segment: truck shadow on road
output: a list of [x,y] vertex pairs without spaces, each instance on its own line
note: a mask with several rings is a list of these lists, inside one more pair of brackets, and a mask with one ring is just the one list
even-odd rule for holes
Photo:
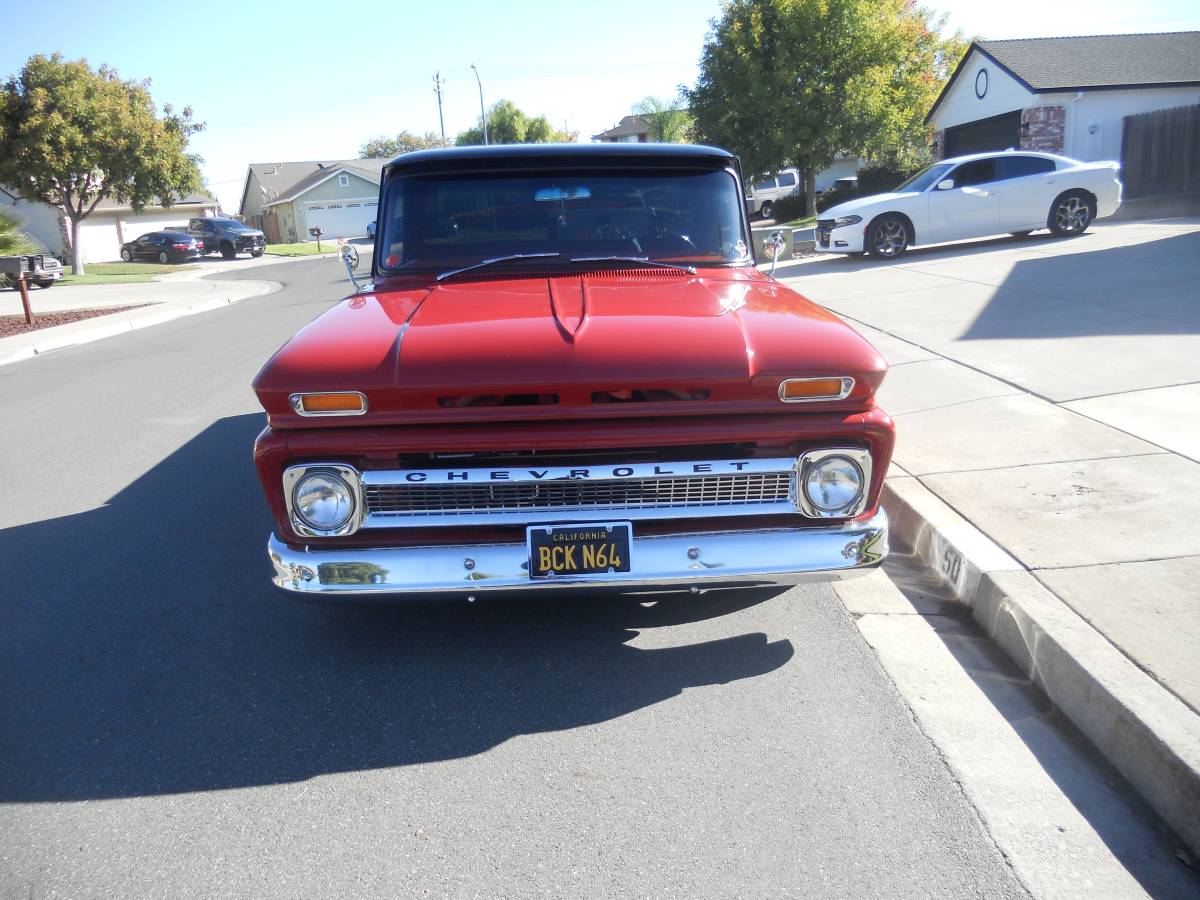
[[501,604],[337,607],[293,603],[269,587],[265,543],[270,523],[248,452],[262,416],[222,418],[97,509],[0,531],[4,633],[0,639],[1,717],[0,801],[70,801],[242,787],[296,781],[322,774],[450,759],[477,754],[517,735],[565,729],[612,719],[695,688],[759,676],[785,665],[794,653],[791,643],[753,632],[679,647],[630,647],[638,629],[702,620],[751,606],[779,593],[780,589],[712,594],[646,606],[630,599],[523,600]]

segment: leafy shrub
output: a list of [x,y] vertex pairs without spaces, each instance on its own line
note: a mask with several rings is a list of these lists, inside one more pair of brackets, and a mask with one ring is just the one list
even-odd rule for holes
[[804,194],[785,197],[773,202],[773,217],[775,221],[781,223],[804,217],[806,204],[806,198]]

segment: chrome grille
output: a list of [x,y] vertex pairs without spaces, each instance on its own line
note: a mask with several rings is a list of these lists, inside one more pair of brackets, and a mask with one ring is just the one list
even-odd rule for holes
[[367,515],[365,527],[381,527],[420,524],[475,524],[547,521],[579,517],[588,518],[592,512],[637,519],[759,514],[796,512],[789,499],[792,471],[774,471],[664,477],[592,480],[579,479],[463,484],[363,484],[363,493]]

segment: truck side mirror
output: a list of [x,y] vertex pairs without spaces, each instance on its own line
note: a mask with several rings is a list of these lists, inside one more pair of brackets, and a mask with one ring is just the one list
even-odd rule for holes
[[786,240],[782,231],[774,231],[764,242],[764,248],[771,253],[771,265],[770,274],[773,275],[778,258],[783,251],[786,245]]

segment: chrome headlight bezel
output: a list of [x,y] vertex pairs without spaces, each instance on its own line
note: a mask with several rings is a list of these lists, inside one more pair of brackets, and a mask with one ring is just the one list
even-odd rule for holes
[[[795,478],[792,486],[793,502],[800,513],[810,518],[837,519],[856,516],[865,509],[870,490],[872,475],[872,459],[869,451],[861,448],[828,448],[805,451],[798,457]],[[861,474],[860,490],[852,501],[836,509],[823,509],[811,500],[806,489],[807,480],[814,467],[832,458],[842,458],[853,464]]]
[[[297,534],[310,537],[328,537],[349,535],[357,531],[361,524],[365,507],[362,494],[360,473],[353,467],[338,463],[313,463],[289,467],[283,473],[283,490],[290,525]],[[314,474],[323,474],[339,478],[346,486],[351,508],[350,513],[344,521],[332,528],[318,528],[307,522],[299,512],[296,501],[297,488],[306,477]]]

